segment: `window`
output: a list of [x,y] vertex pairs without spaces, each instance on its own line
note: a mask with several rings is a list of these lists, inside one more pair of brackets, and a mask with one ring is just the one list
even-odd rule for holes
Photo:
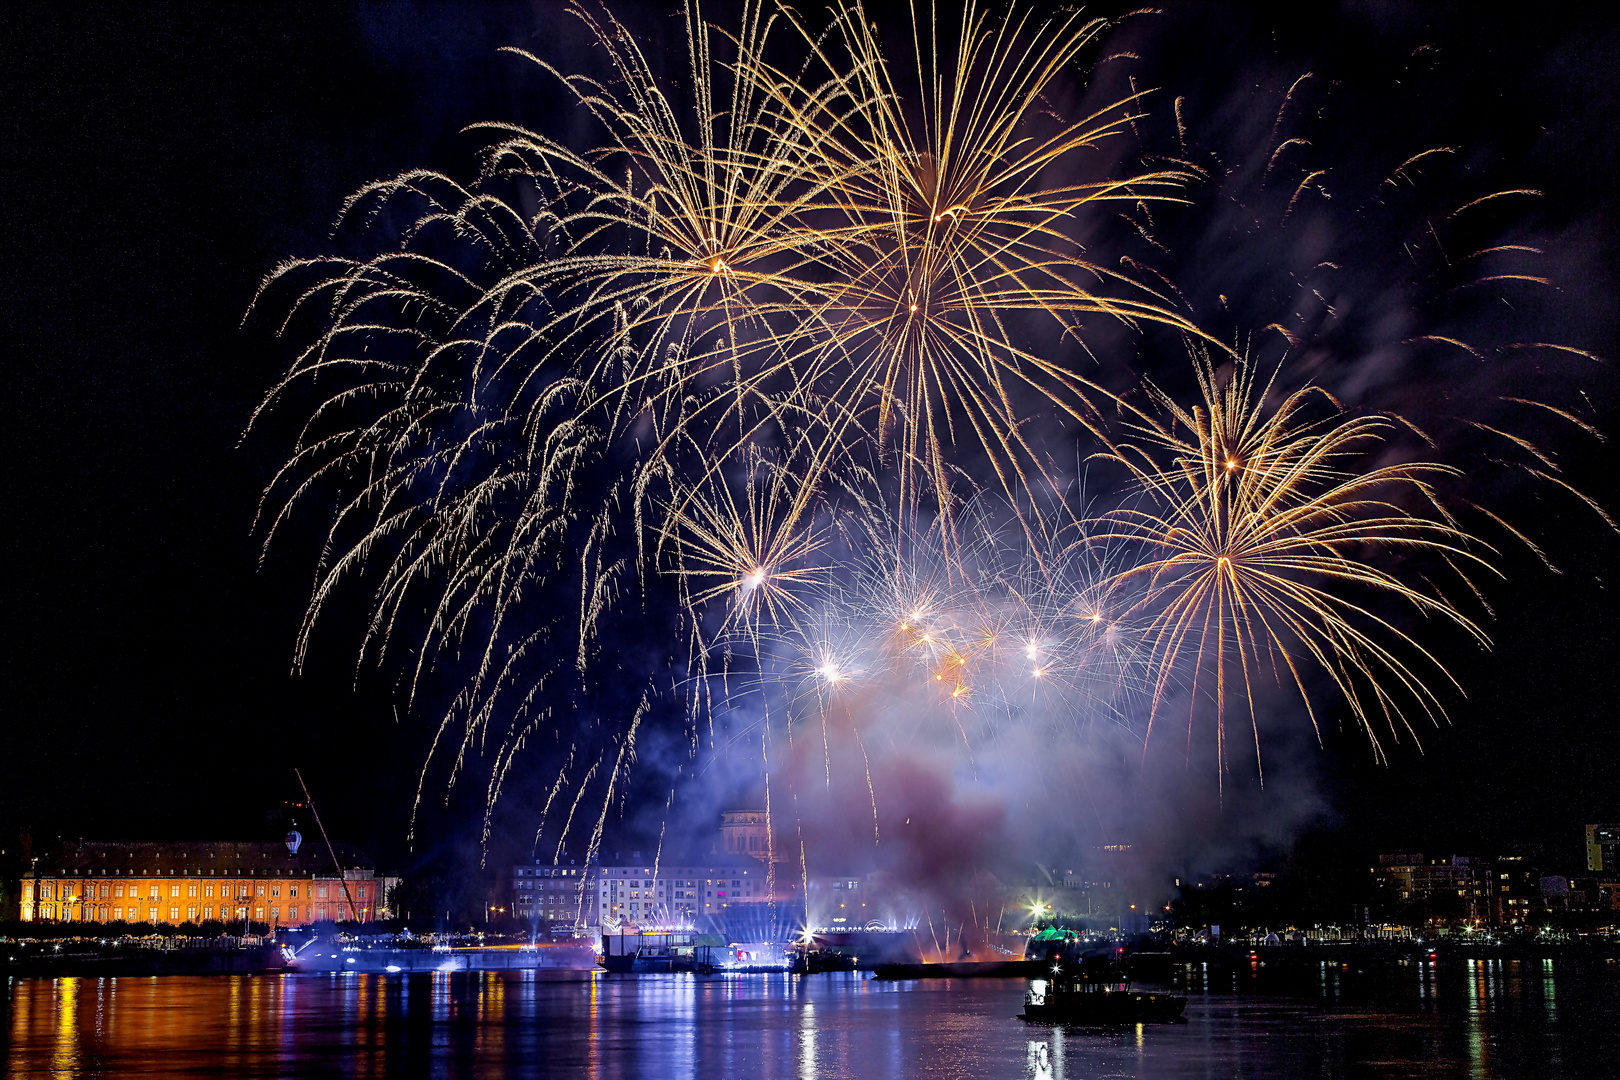
[[149,900],[157,900],[160,895],[160,887],[154,884],[149,887]]
[[188,886],[188,896],[195,899],[198,895],[198,886],[194,884]]
[[204,887],[204,896],[210,898],[214,896],[214,886],[210,884]]
[[124,887],[121,883],[114,887],[114,896],[121,899],[124,895]]
[[204,919],[214,919],[214,907],[210,905],[204,907]]
[[265,886],[261,883],[256,886],[256,894],[259,898],[265,896]]
[[178,898],[180,895],[180,887],[177,885],[170,885],[170,894],[171,898]]
[[289,896],[296,898],[298,895],[298,885],[294,884],[289,887]]
[[172,921],[178,920],[179,916],[179,908],[172,905],[169,909],[169,919]]
[[99,895],[104,898],[108,897],[110,894],[110,886],[107,884],[102,884],[100,887]]
[[279,897],[280,893],[280,885],[272,885],[271,890],[271,897]]
[[195,922],[198,917],[198,908],[194,906],[187,908],[187,917],[189,921]]

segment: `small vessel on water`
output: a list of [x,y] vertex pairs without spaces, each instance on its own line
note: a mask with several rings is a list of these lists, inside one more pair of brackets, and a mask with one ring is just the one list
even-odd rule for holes
[[1146,1023],[1179,1022],[1188,999],[1170,994],[1144,991],[1130,987],[1130,977],[1116,955],[1087,955],[1084,941],[1072,931],[1048,929],[1031,938],[1026,951],[1027,960],[1041,964],[1040,971],[1028,977],[1024,1011],[1019,1017],[1027,1022],[1096,1027],[1115,1027]]

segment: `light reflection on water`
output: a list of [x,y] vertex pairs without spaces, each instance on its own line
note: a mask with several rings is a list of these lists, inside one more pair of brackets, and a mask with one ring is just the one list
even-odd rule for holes
[[1014,1018],[1021,1006],[1022,982],[993,980],[884,983],[853,976],[615,977],[580,973],[551,978],[528,973],[13,980],[5,986],[5,1076],[153,1075],[382,1077],[629,1076],[741,1078],[998,1077],[1013,1080],[1262,1076],[1272,1080],[1295,1076],[1608,1076],[1620,1071],[1620,983],[1612,966],[1583,973],[1539,960],[1402,965],[1358,981],[1332,965],[1295,982],[1295,996],[1226,993],[1224,980],[1191,971],[1186,1024],[1102,1033],[1031,1027]]

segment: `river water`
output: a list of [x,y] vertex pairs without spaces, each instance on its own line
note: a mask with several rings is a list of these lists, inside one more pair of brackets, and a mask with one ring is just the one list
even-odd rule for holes
[[721,977],[497,974],[15,979],[5,986],[5,1076],[208,1077],[616,1077],[810,1080],[814,1078],[1004,1078],[1010,1080],[1103,1078],[1620,1077],[1620,976],[1611,964],[1575,971],[1539,961],[1402,965],[1357,982],[1328,965],[1280,993],[1239,992],[1192,972],[1185,1023],[1104,1033],[1029,1027],[1020,1020],[1022,981],[970,980],[887,983],[855,975]]

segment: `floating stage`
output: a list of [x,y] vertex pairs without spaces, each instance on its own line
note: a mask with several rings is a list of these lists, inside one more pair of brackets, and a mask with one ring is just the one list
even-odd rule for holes
[[592,942],[571,942],[519,945],[410,947],[357,945],[317,940],[287,957],[287,970],[302,973],[364,972],[382,974],[481,971],[590,971],[596,967],[596,953]]

